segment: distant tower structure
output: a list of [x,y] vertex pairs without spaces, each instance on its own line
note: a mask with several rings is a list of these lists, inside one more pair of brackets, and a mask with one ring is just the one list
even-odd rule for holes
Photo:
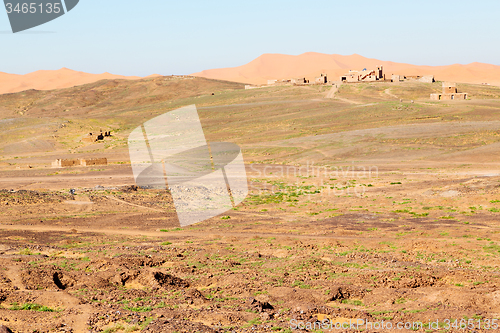
[[379,66],[381,67],[377,67],[378,77],[379,81],[381,79],[384,79],[383,70],[383,66]]
[[320,76],[315,78],[315,83],[318,84],[326,84],[327,82],[327,75],[322,73]]
[[456,83],[447,82],[443,82],[442,84],[442,88],[443,94],[451,94],[456,93],[458,92],[456,87]]

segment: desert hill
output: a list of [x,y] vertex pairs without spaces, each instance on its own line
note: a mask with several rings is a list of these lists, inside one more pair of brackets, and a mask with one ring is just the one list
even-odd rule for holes
[[95,131],[113,131],[112,141],[124,146],[120,132],[126,133],[154,115],[179,106],[202,103],[209,104],[221,95],[230,97],[233,91],[245,91],[243,84],[206,79],[181,76],[160,76],[136,80],[104,80],[68,88],[51,90],[36,90],[32,89],[10,94],[0,94],[0,122],[2,129],[0,136],[0,154],[42,152],[81,146],[80,141],[82,136]]
[[465,65],[457,64],[445,66],[420,66],[368,58],[355,54],[346,56],[334,54],[333,55],[310,52],[295,56],[280,54],[265,54],[246,64],[238,67],[206,70],[191,75],[208,78],[255,84],[264,84],[273,79],[287,79],[297,77],[313,78],[321,73],[326,73],[332,80],[336,80],[351,69],[358,70],[365,68],[373,68],[382,65],[386,75],[396,74],[403,75],[434,75],[437,80],[479,84],[486,83],[493,85],[500,85],[500,66],[476,62]]
[[[41,70],[30,73],[24,75],[12,74],[0,72],[0,94],[11,93],[32,89],[41,90],[48,90],[66,88],[95,82],[101,80],[106,79],[110,80],[115,79],[136,80],[142,78],[135,76],[124,76],[107,73],[98,74],[94,74],[76,71],[66,68],[62,68],[58,70]],[[153,77],[157,75],[152,75]]]
[[22,117],[26,118],[49,117],[75,117],[82,118],[95,116],[94,113],[101,115],[107,115],[111,112],[118,110],[122,112],[136,108],[140,109],[154,105],[202,96],[210,96],[214,92],[239,89],[243,89],[243,85],[239,83],[181,76],[158,76],[134,80],[106,79],[90,83],[67,88],[50,90],[39,90],[31,89],[16,93],[0,95],[0,118],[13,118]]

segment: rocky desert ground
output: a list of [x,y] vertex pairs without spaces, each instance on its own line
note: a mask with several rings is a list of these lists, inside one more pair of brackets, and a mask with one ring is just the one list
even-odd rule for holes
[[[332,86],[285,86],[245,90],[243,84],[199,78],[155,77],[135,81],[105,80],[71,88],[0,95],[0,264],[0,324],[14,332],[290,332],[394,331],[399,322],[407,332],[477,332],[495,328],[500,317],[500,171],[500,87],[459,83],[458,88],[472,96],[467,101],[430,101],[429,94],[440,90],[440,83],[366,83],[342,85],[333,98],[325,98]],[[208,142],[231,141],[243,148],[250,191],[248,197],[234,209],[198,224],[180,228],[169,192],[135,187],[126,144],[129,132],[147,120],[180,106],[196,104]],[[50,168],[56,158],[107,157],[108,166]],[[81,143],[88,131],[112,131],[112,136],[99,143]],[[338,327],[329,330],[318,325],[323,321]]]

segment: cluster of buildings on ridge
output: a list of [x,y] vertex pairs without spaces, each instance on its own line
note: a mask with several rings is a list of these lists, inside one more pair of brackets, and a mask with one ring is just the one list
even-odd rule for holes
[[[352,83],[357,82],[365,82],[382,81],[399,82],[409,80],[431,83],[434,82],[434,75],[428,75],[423,76],[415,75],[400,75],[392,74],[390,80],[385,78],[387,77],[383,72],[383,65],[375,69],[351,70],[339,78],[340,82]],[[314,81],[307,80],[305,77],[279,80],[268,80],[266,85],[274,85],[293,84],[297,85],[316,84],[333,84],[333,82],[329,81],[326,74],[321,74],[319,77],[315,77]]]
[[320,76],[315,78],[313,82],[311,82],[304,77],[300,78],[296,78],[277,80],[269,80],[267,81],[267,85],[275,85],[292,84],[296,85],[317,84],[328,84],[329,82],[326,74],[321,74]]
[[[347,73],[341,76],[339,80],[342,83],[371,82],[379,81],[390,82],[415,81],[427,83],[431,83],[435,82],[433,75],[402,75],[392,74],[390,79],[386,78],[386,76],[383,72],[383,65],[375,69],[351,70]],[[317,77],[311,82],[304,77],[278,80],[267,80],[267,86],[285,85],[289,84],[298,85],[336,84],[336,82],[328,81],[327,74],[322,74],[318,77]],[[467,99],[467,93],[458,93],[455,83],[443,82],[443,92],[440,94],[431,94],[430,97],[433,100],[448,100]],[[245,89],[259,88],[257,86],[247,85]]]
[[[388,80],[383,72],[383,67],[381,66],[373,70],[367,70],[365,67],[362,71],[354,70],[350,70],[347,74],[340,76],[340,81],[345,82],[361,82],[384,81],[388,81]],[[393,82],[400,82],[410,80],[428,83],[432,83],[435,82],[433,75],[426,75],[422,76],[418,75],[402,75],[392,74],[390,81]]]

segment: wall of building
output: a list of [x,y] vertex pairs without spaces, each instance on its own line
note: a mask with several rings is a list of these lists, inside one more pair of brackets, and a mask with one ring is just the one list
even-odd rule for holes
[[350,70],[349,73],[344,75],[340,77],[340,81],[349,82],[366,82],[366,81],[370,82],[380,80],[385,80],[385,77],[383,73],[383,67],[377,67],[377,69],[375,70],[367,70],[365,69],[361,71]]
[[52,162],[52,166],[55,167],[69,167],[81,165],[79,159],[56,159],[56,161]]
[[467,93],[446,93],[444,94],[430,94],[430,99],[433,100],[466,100],[467,98]]
[[455,87],[443,87],[443,94],[450,94],[457,93],[457,88]]
[[304,78],[293,78],[295,79],[291,79],[291,83],[294,84],[304,84],[309,82]]
[[434,81],[434,76],[432,75],[425,75],[427,76],[422,76],[419,80],[420,82],[429,83],[433,83]]
[[51,163],[52,167],[57,168],[69,167],[80,166],[106,165],[107,165],[107,158],[91,158],[89,159],[57,159],[53,162]]
[[391,81],[394,82],[400,82],[401,80],[401,76],[399,75],[392,74],[391,77]]
[[107,158],[93,158],[89,159],[80,159],[80,162],[82,166],[86,166],[101,165],[107,165]]
[[315,83],[318,84],[326,84],[327,82],[327,76],[322,74],[320,77],[316,77],[315,79]]
[[441,96],[441,100],[463,100],[467,99],[467,94],[465,93],[452,93],[448,94],[442,94]]

